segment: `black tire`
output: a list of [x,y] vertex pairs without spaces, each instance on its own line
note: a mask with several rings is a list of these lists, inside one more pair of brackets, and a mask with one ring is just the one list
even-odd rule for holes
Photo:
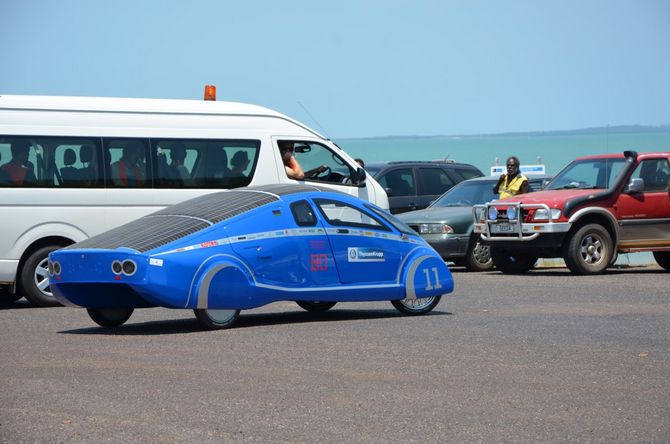
[[49,278],[47,266],[48,254],[63,247],[56,245],[49,245],[41,248],[32,253],[23,264],[20,274],[20,279],[21,289],[26,299],[34,305],[40,307],[60,306],[61,305],[51,293],[48,280]]
[[296,301],[297,305],[307,311],[312,312],[324,312],[330,309],[335,306],[337,302],[332,302],[310,301]]
[[197,319],[204,328],[211,330],[223,329],[231,327],[235,323],[239,316],[240,310],[238,309],[227,310],[209,309],[195,309],[194,312]]
[[670,270],[670,251],[660,251],[658,252],[653,252],[654,257],[659,266],[667,270]]
[[21,299],[22,295],[20,294],[11,293],[8,286],[0,286],[0,305],[9,305]]
[[434,296],[432,297],[420,298],[409,300],[411,299],[395,300],[391,301],[392,305],[403,314],[412,316],[417,315],[423,315],[433,310],[437,306],[441,299],[441,296]]
[[481,239],[479,235],[475,235],[470,240],[465,258],[465,266],[468,271],[480,272],[493,270],[494,265],[492,257],[491,259],[490,247],[481,243]]
[[133,308],[120,308],[98,309],[89,308],[87,311],[92,320],[99,325],[106,328],[115,328],[125,323],[131,316],[134,310]]
[[495,247],[491,247],[490,250],[491,257],[494,264],[497,269],[504,273],[511,274],[522,274],[526,273],[533,268],[537,260],[536,255],[513,253],[503,248]]
[[569,235],[564,245],[564,259],[567,266],[573,273],[583,275],[590,275],[602,273],[610,264],[614,253],[613,244],[610,234],[605,228],[598,224],[587,224],[577,229],[572,235]]

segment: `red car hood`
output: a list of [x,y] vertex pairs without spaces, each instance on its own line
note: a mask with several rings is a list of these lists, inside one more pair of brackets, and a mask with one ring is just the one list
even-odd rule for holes
[[524,194],[500,200],[494,202],[520,202],[526,204],[545,204],[552,208],[562,208],[566,202],[577,197],[588,196],[603,193],[606,189],[565,189],[563,190],[547,190]]

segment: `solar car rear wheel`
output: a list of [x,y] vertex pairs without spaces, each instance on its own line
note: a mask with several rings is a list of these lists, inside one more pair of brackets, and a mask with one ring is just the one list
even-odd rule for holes
[[98,309],[90,308],[86,310],[93,321],[102,327],[111,328],[117,327],[125,323],[131,316],[134,310],[133,308],[120,308]]
[[392,304],[397,310],[406,315],[423,315],[433,310],[438,304],[441,299],[441,296],[432,296],[434,297],[429,297],[413,299],[404,299],[391,301]]
[[240,310],[238,309],[195,309],[194,312],[197,319],[202,326],[211,330],[228,328],[233,325],[239,316]]
[[295,301],[299,306],[305,310],[311,312],[323,312],[328,310],[335,306],[337,302],[331,302],[309,301]]

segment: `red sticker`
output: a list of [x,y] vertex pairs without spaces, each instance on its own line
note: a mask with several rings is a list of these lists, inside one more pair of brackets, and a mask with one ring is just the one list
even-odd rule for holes
[[327,271],[329,263],[328,255],[324,254],[310,254],[310,271]]
[[199,245],[203,248],[213,247],[219,244],[215,241],[207,241],[209,242],[204,242]]

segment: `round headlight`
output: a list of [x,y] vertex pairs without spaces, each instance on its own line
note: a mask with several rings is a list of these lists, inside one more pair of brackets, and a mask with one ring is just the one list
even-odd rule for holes
[[123,273],[129,276],[134,274],[136,271],[136,265],[134,261],[130,260],[124,260],[122,264]]
[[122,265],[120,261],[116,260],[114,260],[111,267],[114,274],[119,275],[122,273]]
[[491,220],[496,220],[498,215],[498,213],[497,208],[493,207],[489,207],[488,210],[488,219]]
[[516,219],[517,215],[516,211],[516,207],[512,207],[512,206],[507,208],[507,217],[509,220]]
[[54,262],[52,266],[53,268],[53,273],[56,275],[60,275],[61,271],[61,264],[57,261],[55,262]]
[[51,261],[48,261],[48,267],[47,265],[49,275],[52,276],[54,275],[54,271],[53,264]]

